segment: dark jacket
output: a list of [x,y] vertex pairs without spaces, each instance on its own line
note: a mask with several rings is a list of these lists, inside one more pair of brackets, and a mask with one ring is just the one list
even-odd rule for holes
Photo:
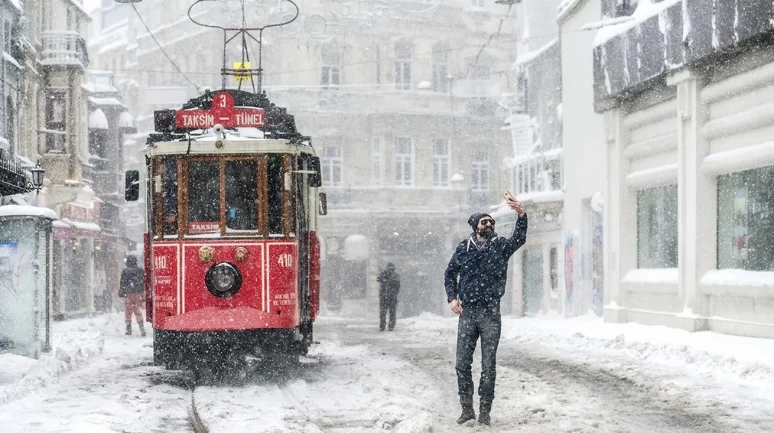
[[127,294],[132,293],[144,293],[144,270],[134,266],[127,266],[122,272],[120,282],[119,292],[118,293],[119,297],[123,297]]
[[475,234],[458,245],[447,267],[445,274],[445,287],[448,303],[457,298],[463,304],[485,304],[490,305],[498,303],[505,291],[509,258],[526,242],[528,220],[526,214],[517,219],[513,233],[510,238],[496,237],[490,240],[480,249],[476,245]]
[[393,270],[388,269],[381,272],[377,278],[377,280],[381,285],[379,294],[381,299],[397,299],[400,287],[400,276]]

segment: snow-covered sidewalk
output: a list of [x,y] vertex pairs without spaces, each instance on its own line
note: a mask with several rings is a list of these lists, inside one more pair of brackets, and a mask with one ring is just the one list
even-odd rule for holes
[[0,354],[0,405],[16,399],[56,382],[60,376],[82,366],[103,352],[105,340],[104,330],[99,326],[107,321],[105,316],[56,322],[52,325],[52,352],[44,353],[38,360],[12,354]]

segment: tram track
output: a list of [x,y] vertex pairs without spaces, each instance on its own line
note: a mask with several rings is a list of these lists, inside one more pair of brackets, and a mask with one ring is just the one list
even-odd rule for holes
[[191,392],[191,404],[188,411],[189,420],[193,429],[195,433],[209,433],[209,429],[205,423],[202,419],[200,415],[196,405],[196,400],[195,393],[196,387]]

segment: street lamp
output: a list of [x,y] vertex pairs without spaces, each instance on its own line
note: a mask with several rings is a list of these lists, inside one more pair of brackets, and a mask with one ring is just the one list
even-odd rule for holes
[[32,183],[35,189],[39,191],[43,185],[45,170],[40,165],[39,160],[35,167],[30,170],[32,177]]

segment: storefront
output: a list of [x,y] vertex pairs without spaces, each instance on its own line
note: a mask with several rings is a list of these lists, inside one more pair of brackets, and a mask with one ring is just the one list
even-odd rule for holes
[[[770,24],[762,24],[755,18],[772,12],[772,4],[761,4],[730,14],[700,10],[700,2],[665,3],[662,11],[599,45],[595,51],[595,92],[597,110],[605,112],[610,180],[604,212],[610,235],[606,237],[607,283],[605,318],[612,321],[629,321],[752,336],[774,337],[774,216],[771,212],[774,201],[774,116],[768,105],[774,95],[774,65],[770,57],[771,46],[760,42],[758,36],[771,32]],[[658,37],[667,45],[642,57],[642,69],[654,72],[650,75],[631,75],[630,67],[613,55],[635,39],[655,34],[661,14],[670,17],[676,30],[675,21],[691,22],[690,28]],[[684,51],[682,41],[689,40],[695,49]],[[665,64],[674,72],[663,74]],[[649,90],[630,93],[634,88]]]

